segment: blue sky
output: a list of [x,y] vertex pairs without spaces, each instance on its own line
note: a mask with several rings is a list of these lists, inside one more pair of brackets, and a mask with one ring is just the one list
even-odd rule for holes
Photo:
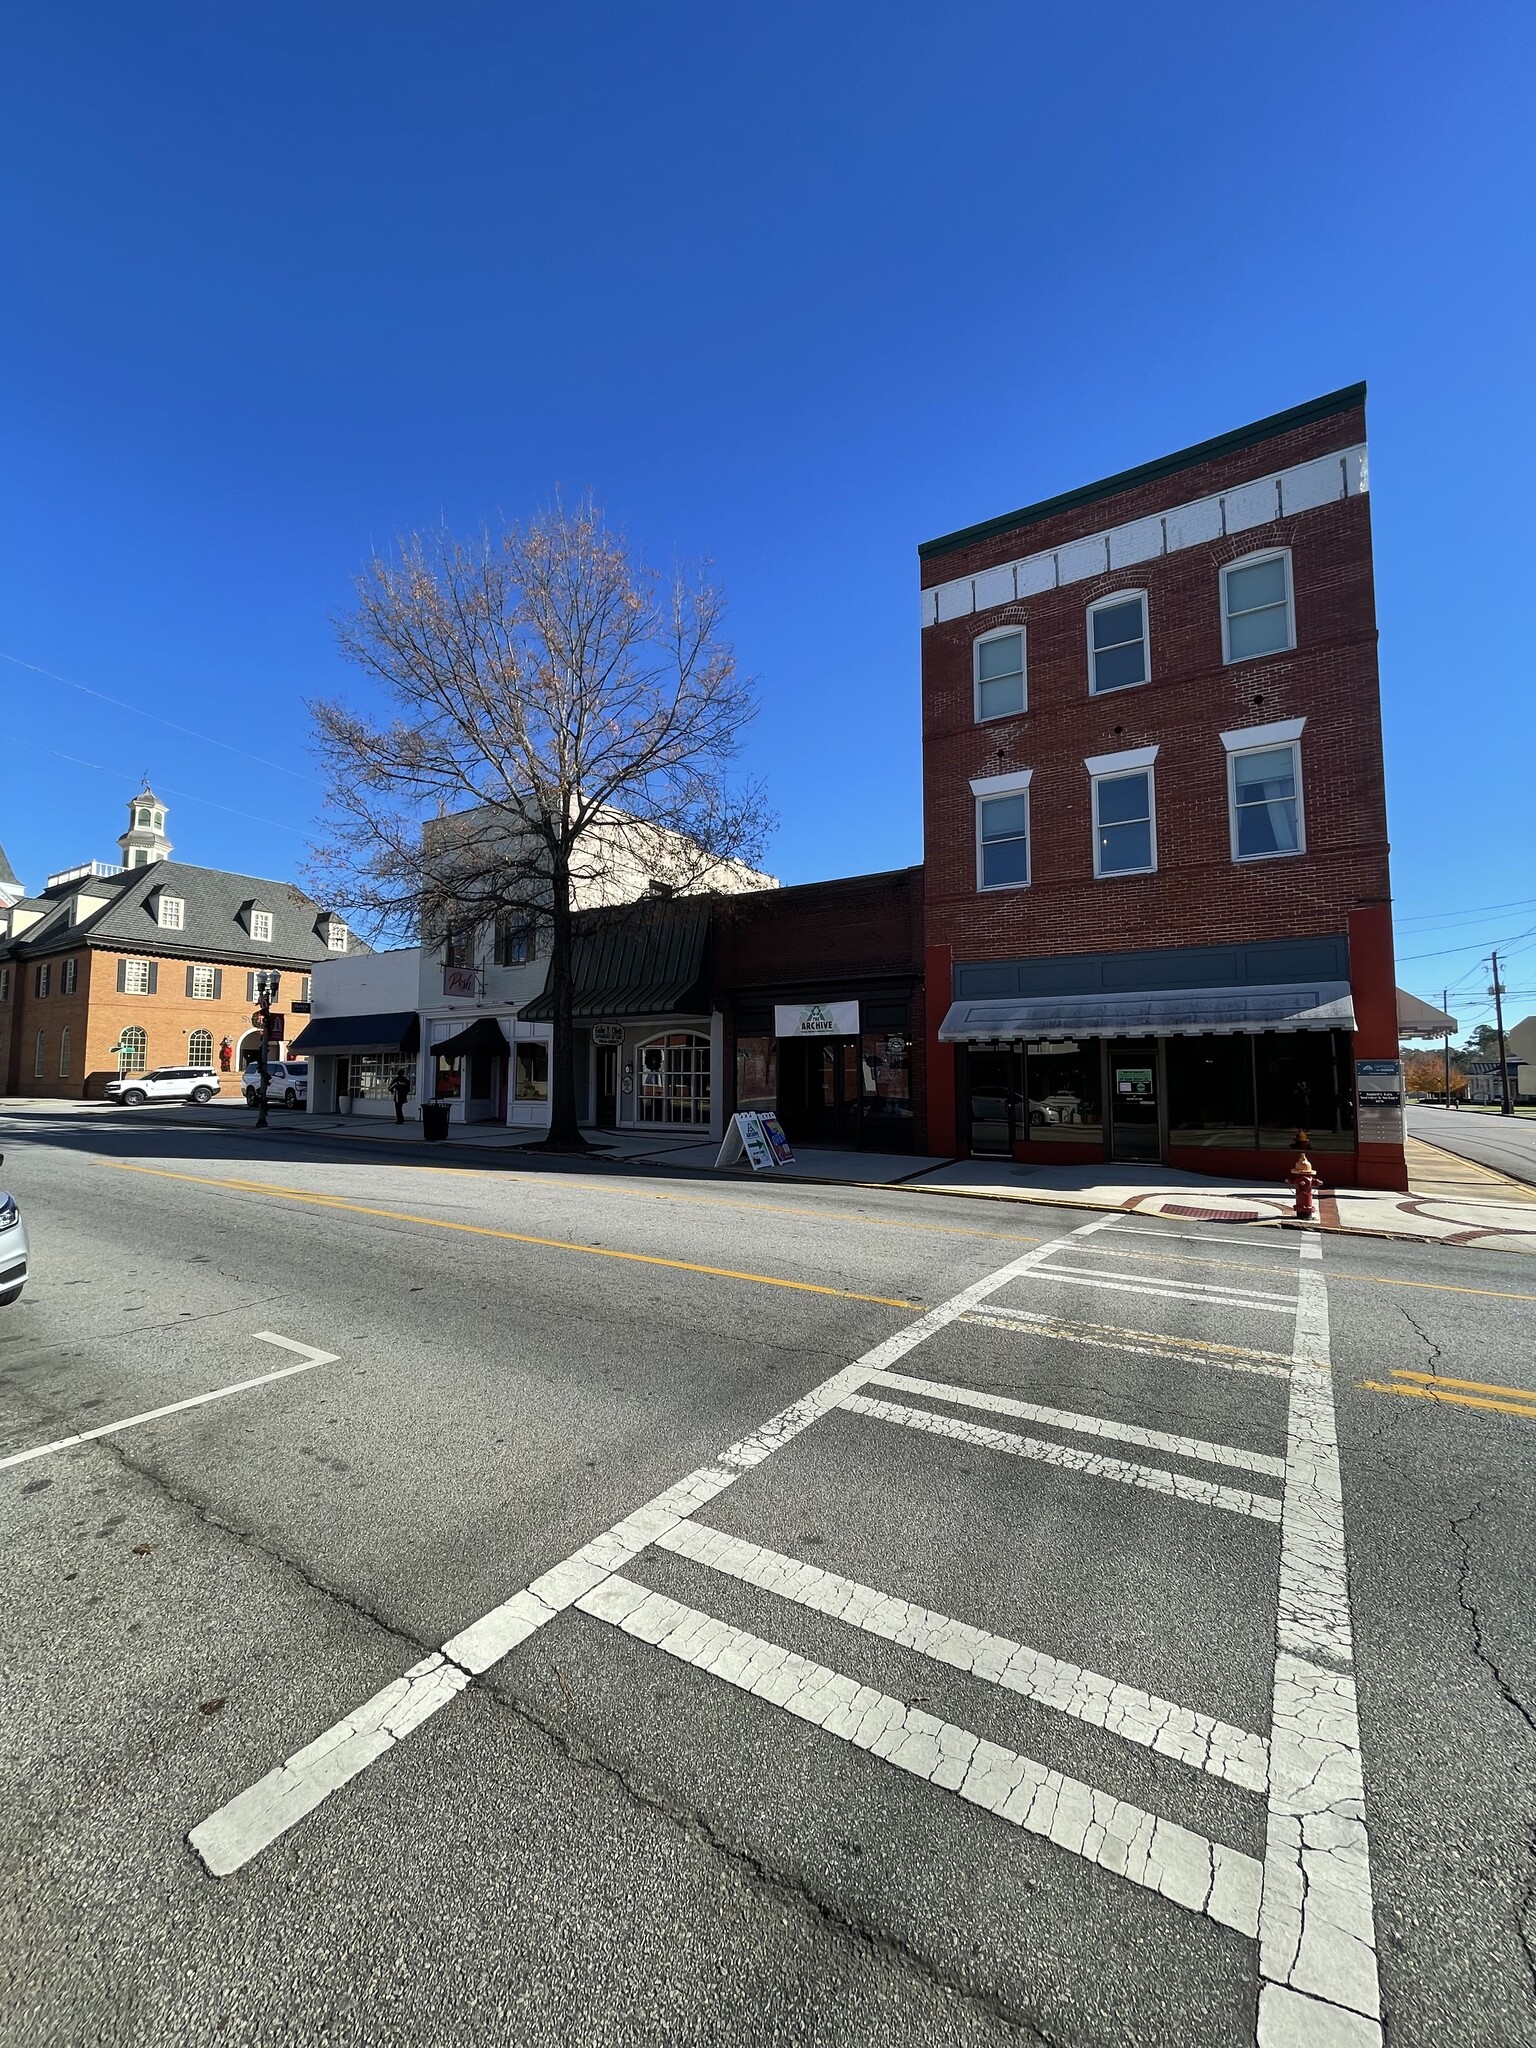
[[652,559],[711,557],[732,598],[731,631],[764,702],[748,751],[782,818],[770,865],[793,881],[919,859],[916,543],[1366,377],[1401,980],[1423,993],[1468,988],[1463,1021],[1484,1015],[1478,955],[1508,937],[1515,1014],[1536,1010],[1530,631],[1533,10],[1529,5],[1045,6],[865,4],[514,9],[500,0],[280,0],[256,10],[80,1],[12,16],[2,67],[5,152],[0,651],[113,700],[0,661],[0,839],[24,878],[112,851],[125,800],[146,768],[165,794],[182,857],[281,876],[300,864],[316,803],[302,699],[356,684],[335,655],[329,622],[370,550],[439,517],[460,528],[589,488]]

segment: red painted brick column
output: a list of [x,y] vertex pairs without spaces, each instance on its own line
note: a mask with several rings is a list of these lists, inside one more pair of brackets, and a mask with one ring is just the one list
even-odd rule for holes
[[[1394,948],[1390,903],[1378,902],[1351,910],[1348,917],[1351,982],[1357,1025],[1352,1043],[1355,1059],[1395,1059],[1399,1057]],[[1409,1184],[1403,1147],[1361,1142],[1358,1147],[1358,1177],[1359,1185],[1406,1191]]]
[[926,1077],[927,1141],[929,1153],[951,1157],[958,1154],[954,1047],[938,1040],[937,1033],[950,1006],[952,986],[952,953],[949,945],[929,945],[925,949]]

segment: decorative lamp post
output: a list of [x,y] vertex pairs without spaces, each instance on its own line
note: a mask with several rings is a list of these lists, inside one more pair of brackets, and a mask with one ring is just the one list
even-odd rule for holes
[[277,988],[277,977],[265,969],[257,973],[255,986],[258,1011],[253,1021],[259,1024],[260,1033],[256,1057],[259,1080],[257,1099],[257,1128],[268,1127],[268,1100],[269,1076],[267,1053],[272,998]]

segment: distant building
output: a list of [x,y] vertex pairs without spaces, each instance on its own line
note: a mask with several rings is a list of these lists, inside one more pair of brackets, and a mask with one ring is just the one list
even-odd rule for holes
[[3,847],[0,845],[0,912],[4,911],[25,896],[26,890],[11,865]]
[[316,962],[367,948],[350,933],[344,920],[292,884],[173,861],[165,805],[147,786],[130,803],[120,865],[88,860],[49,876],[40,895],[0,898],[0,1093],[76,1099],[100,1096],[109,1077],[162,1067],[211,1066],[235,1080],[260,1039],[254,1019],[256,975],[263,969],[278,975],[272,1055],[279,1058],[309,1012],[311,972]]

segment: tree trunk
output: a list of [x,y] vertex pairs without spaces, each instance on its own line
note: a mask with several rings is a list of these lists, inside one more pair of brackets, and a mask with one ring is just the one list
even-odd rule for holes
[[553,1014],[549,1084],[550,1124],[546,1143],[556,1149],[587,1149],[579,1128],[574,1070],[573,971],[573,936],[569,876],[562,863],[553,879],[552,938],[549,980]]

